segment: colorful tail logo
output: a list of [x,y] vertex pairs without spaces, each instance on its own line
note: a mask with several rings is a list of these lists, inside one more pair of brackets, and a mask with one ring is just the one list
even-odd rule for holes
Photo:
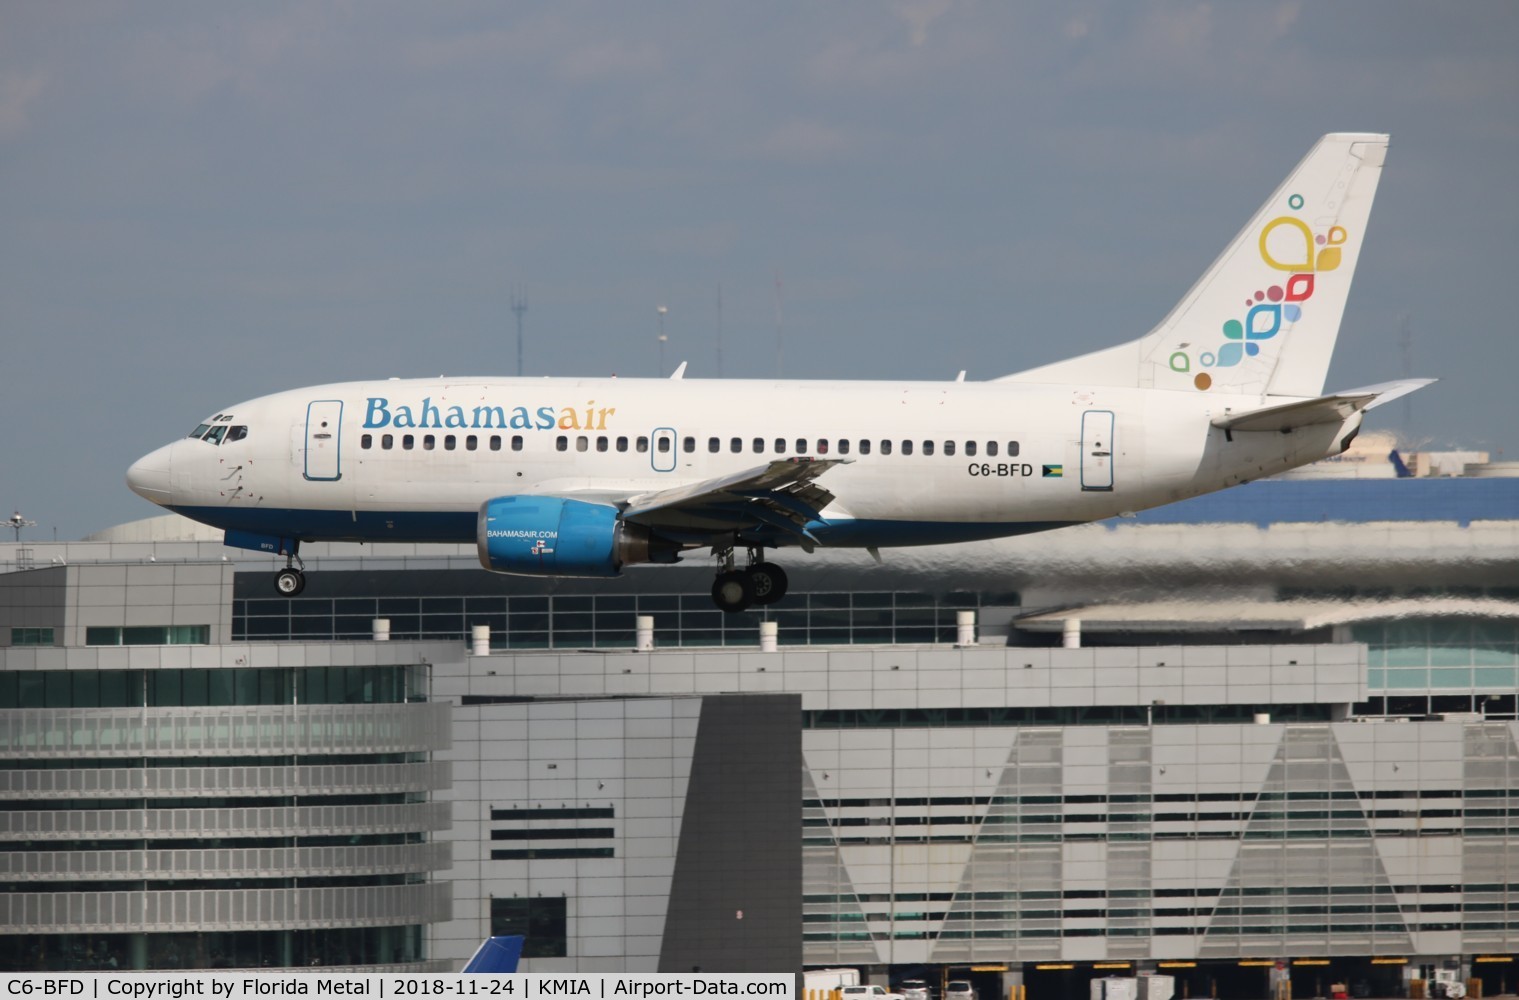
[[[1329,272],[1339,267],[1348,233],[1341,225],[1331,226],[1326,233],[1314,234],[1308,224],[1293,215],[1282,215],[1265,224],[1259,236],[1260,255],[1265,264],[1276,271],[1290,272],[1285,281],[1246,294],[1244,319],[1228,319],[1222,326],[1223,342],[1213,351],[1203,351],[1196,356],[1199,368],[1228,368],[1240,364],[1245,358],[1260,355],[1260,342],[1275,338],[1284,326],[1297,322],[1303,314],[1301,304],[1313,296],[1316,272]],[[1176,350],[1169,358],[1170,369],[1185,374],[1193,369],[1192,357],[1186,351]],[[1213,385],[1213,376],[1201,370],[1192,379],[1197,390],[1208,390]],[[1305,206],[1303,196],[1294,194],[1287,199],[1290,210],[1299,211]]]

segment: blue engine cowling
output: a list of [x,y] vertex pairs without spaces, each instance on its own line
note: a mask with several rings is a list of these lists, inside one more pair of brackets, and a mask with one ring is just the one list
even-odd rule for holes
[[677,556],[675,549],[652,539],[647,528],[621,521],[613,506],[555,497],[523,495],[493,498],[482,505],[477,522],[477,544],[480,561],[487,570],[522,575],[600,577],[617,576],[624,565],[650,561],[673,562]]

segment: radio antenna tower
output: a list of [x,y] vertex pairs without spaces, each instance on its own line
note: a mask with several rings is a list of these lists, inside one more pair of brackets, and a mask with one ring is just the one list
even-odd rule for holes
[[774,299],[776,334],[776,375],[779,379],[783,374],[783,336],[784,324],[783,315],[782,282],[778,271],[775,276]]
[[[1412,356],[1413,344],[1413,334],[1409,313],[1405,310],[1400,317],[1400,331],[1399,344],[1401,355],[1403,378],[1412,378],[1413,360]],[[1405,433],[1411,435],[1413,431],[1413,419],[1411,393],[1403,396],[1403,424]]]
[[528,304],[526,298],[513,293],[511,297],[510,307],[516,318],[517,350],[517,367],[516,373],[519,378],[524,374],[523,355],[523,317],[528,308]]

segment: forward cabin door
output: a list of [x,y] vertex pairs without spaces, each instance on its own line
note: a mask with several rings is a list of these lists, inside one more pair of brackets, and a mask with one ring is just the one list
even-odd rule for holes
[[341,421],[343,406],[342,400],[321,400],[312,402],[308,405],[305,433],[304,466],[303,470],[304,478],[311,481],[336,481],[341,479]]
[[1090,410],[1083,412],[1081,430],[1081,489],[1088,491],[1112,491],[1114,482],[1113,454],[1114,415],[1112,411]]

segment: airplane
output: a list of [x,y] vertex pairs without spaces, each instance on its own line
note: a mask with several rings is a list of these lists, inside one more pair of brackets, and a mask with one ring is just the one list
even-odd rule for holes
[[182,438],[138,460],[127,473],[129,488],[156,504],[225,531],[225,544],[285,556],[275,590],[292,597],[306,585],[298,548],[307,541],[474,543],[485,569],[544,577],[612,577],[634,563],[673,563],[704,549],[715,559],[714,604],[726,613],[774,603],[788,591],[787,574],[766,555],[781,548],[889,548],[993,539],[1107,519],[1270,476],[1347,450],[1369,410],[1432,382],[1414,378],[1323,395],[1323,387],[1390,139],[1384,134],[1325,134],[1163,320],[1138,340],[986,381],[701,380],[684,378],[684,364],[671,378],[450,378],[364,381],[288,390],[223,408]]

